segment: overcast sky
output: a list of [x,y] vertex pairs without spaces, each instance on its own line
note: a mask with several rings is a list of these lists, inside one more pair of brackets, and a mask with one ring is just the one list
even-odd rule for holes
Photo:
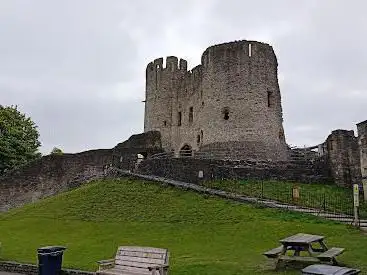
[[39,127],[43,153],[49,153],[55,145],[67,152],[76,152],[97,148],[111,148],[131,135],[143,131],[145,72],[146,64],[158,57],[173,55],[187,59],[191,68],[199,64],[202,52],[210,45],[240,39],[257,40],[269,43],[273,46],[278,57],[280,85],[282,95],[285,132],[288,144],[301,146],[318,144],[324,141],[333,129],[355,129],[355,124],[367,118],[367,18],[366,14],[367,6],[364,0],[306,0],[302,1],[286,0],[199,0],[184,0],[180,1],[164,0],[62,0],[0,0],[0,105],[18,105],[20,110],[32,118]]

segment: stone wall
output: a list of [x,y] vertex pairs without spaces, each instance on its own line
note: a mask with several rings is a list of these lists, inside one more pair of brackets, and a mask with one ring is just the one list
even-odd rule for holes
[[51,155],[45,156],[17,170],[12,171],[0,178],[0,211],[5,211],[13,207],[19,206],[68,190],[88,181],[102,177],[104,172],[104,167],[112,162],[112,149],[102,149],[100,150],[93,150],[75,154]]
[[120,143],[111,149],[92,150],[75,154],[51,155],[45,156],[19,169],[10,172],[0,178],[0,212],[32,202],[46,197],[51,196],[78,186],[89,181],[105,177],[106,167],[111,165],[128,170],[134,169],[137,161],[137,154],[141,154],[146,157],[162,151],[160,136],[160,132],[148,132],[141,134],[131,136],[127,141]]
[[342,130],[334,130],[328,137],[326,141],[326,145],[327,151],[326,155],[328,163],[329,169],[331,175],[336,185],[350,187],[354,184],[359,184],[361,181],[360,157],[360,153],[358,144],[357,139],[354,135],[354,131]]
[[[326,163],[322,157],[318,161],[312,162],[306,161],[288,162],[245,161],[247,160],[238,161],[188,158],[159,158],[157,159],[148,159],[141,163],[135,172],[140,174],[153,175],[193,183],[197,183],[203,180],[228,179],[243,179],[274,180],[295,181],[308,183],[311,182],[329,182],[333,180],[328,177],[328,169]],[[199,171],[203,171],[203,178],[198,178]]]
[[116,145],[113,149],[113,158],[112,162],[115,167],[122,168],[127,170],[131,170],[135,167],[137,160],[137,155],[140,154],[146,158],[154,154],[158,153],[163,152],[162,147],[161,136],[160,132],[156,131],[152,131],[144,133],[133,135],[127,140],[123,142]]
[[237,151],[232,149],[232,145],[240,143],[244,146],[251,144],[255,146],[248,146],[247,153],[253,155],[258,159],[287,160],[288,154],[283,125],[281,98],[278,82],[277,69],[277,59],[271,46],[260,42],[243,40],[215,45],[208,48],[203,53],[200,64],[191,70],[187,72],[187,62],[171,56],[167,57],[165,66],[162,58],[157,59],[147,65],[146,72],[146,95],[144,131],[156,130],[162,133],[162,146],[167,151],[173,150],[177,153],[185,145],[199,151],[202,147],[212,144],[228,148],[230,152]]
[[361,170],[362,178],[365,180],[367,180],[367,120],[357,124],[358,136],[358,143],[360,150],[360,158]]

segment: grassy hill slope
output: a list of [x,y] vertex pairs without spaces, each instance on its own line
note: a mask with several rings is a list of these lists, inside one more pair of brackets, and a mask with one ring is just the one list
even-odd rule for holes
[[[98,181],[69,192],[14,210],[0,216],[0,241],[3,247],[0,257],[5,260],[14,260],[24,262],[37,263],[36,248],[46,245],[64,245],[69,248],[65,251],[64,267],[92,270],[96,269],[95,261],[113,257],[118,245],[131,245],[165,247],[171,251],[171,274],[277,274],[269,270],[269,265],[266,259],[261,253],[278,245],[278,240],[286,236],[300,232],[326,235],[329,246],[346,247],[346,252],[339,259],[346,264],[367,270],[367,236],[345,226],[304,216],[268,209],[264,209],[181,190],[145,181],[123,179],[111,181]],[[279,274],[300,274],[293,271],[284,271]]]

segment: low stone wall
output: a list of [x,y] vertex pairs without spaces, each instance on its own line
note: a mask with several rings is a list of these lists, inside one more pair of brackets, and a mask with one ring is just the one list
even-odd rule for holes
[[[161,159],[148,159],[142,162],[134,172],[147,175],[154,175],[166,178],[188,182],[197,183],[201,180],[230,179],[247,179],[270,180],[274,180],[295,181],[307,183],[314,182],[330,182],[331,180],[328,176],[328,168],[321,158],[318,162],[308,162],[304,161],[292,162],[274,162],[242,160],[240,161],[200,159],[190,158],[163,158]],[[199,171],[203,171],[203,178],[199,178]]]
[[[37,275],[39,274],[38,265],[20,263],[16,262],[6,261],[0,261],[0,271],[15,273],[18,273],[26,275]],[[94,275],[95,273],[96,272],[91,272],[78,270],[66,269],[62,269],[61,274],[59,275]]]
[[104,173],[104,167],[112,162],[112,150],[108,149],[93,150],[75,154],[51,155],[45,156],[17,170],[12,171],[0,178],[0,212],[5,211],[11,208],[23,205],[76,187],[88,181],[103,177]]
[[134,169],[137,159],[137,153],[146,156],[161,152],[161,137],[159,132],[152,131],[132,136],[127,140],[118,144],[113,149],[106,149],[92,150],[74,154],[50,155],[44,157],[16,170],[8,172],[5,176],[0,177],[0,212],[9,210],[14,207],[18,207],[28,203],[66,191],[79,186],[92,180],[103,178],[106,173],[106,167],[113,165],[122,169],[130,170]]

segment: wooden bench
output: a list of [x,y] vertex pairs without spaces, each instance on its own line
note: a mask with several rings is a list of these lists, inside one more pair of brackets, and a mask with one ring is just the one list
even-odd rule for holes
[[269,258],[276,258],[281,254],[283,250],[283,246],[279,246],[279,247],[272,249],[262,254]]
[[317,263],[321,261],[317,259],[318,258],[307,256],[295,256],[281,255],[279,258],[280,261],[285,261],[290,262],[294,261],[298,262],[313,263]]
[[320,260],[314,257],[307,256],[309,257],[303,256],[296,256],[280,255],[275,265],[275,269],[277,270],[281,268],[283,268],[287,266],[292,266],[293,268],[297,268],[302,267],[302,268],[311,264],[316,264],[320,262]]
[[332,262],[333,264],[337,264],[335,257],[343,253],[345,249],[343,248],[338,248],[332,247],[334,248],[331,248],[325,252],[318,255],[317,254],[317,258],[321,260],[322,261],[328,262]]
[[117,251],[115,258],[113,259],[98,261],[99,268],[96,274],[111,275],[136,275],[140,274],[153,275],[164,275],[168,274],[168,269],[169,253],[167,249],[147,247],[120,246]]

